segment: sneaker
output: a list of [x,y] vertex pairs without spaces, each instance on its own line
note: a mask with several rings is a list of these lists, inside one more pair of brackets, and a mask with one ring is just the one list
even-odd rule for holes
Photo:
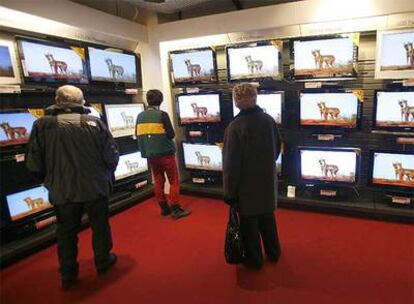
[[104,267],[98,268],[97,269],[98,274],[101,275],[105,274],[107,272],[116,264],[117,258],[116,254],[112,253],[111,253],[108,260],[107,264]]
[[172,217],[175,221],[176,220],[180,218],[185,217],[191,214],[191,212],[187,210],[184,210],[179,204],[175,204],[171,206],[172,213]]
[[167,202],[163,201],[158,203],[160,204],[159,205],[161,209],[161,216],[167,216],[171,214],[171,210]]

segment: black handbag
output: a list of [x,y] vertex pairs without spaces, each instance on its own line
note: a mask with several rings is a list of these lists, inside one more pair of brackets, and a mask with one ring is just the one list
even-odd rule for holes
[[235,207],[230,207],[229,213],[229,217],[226,231],[225,246],[224,250],[225,252],[225,259],[228,264],[238,264],[242,262],[244,258],[245,253],[242,236],[241,234],[239,217]]

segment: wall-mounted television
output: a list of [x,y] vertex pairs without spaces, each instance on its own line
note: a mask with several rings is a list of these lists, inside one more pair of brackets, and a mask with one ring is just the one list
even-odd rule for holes
[[121,155],[116,169],[114,174],[116,181],[140,174],[148,171],[148,164],[147,159],[143,158],[142,157],[140,152],[135,152]]
[[[273,117],[273,118],[277,124],[282,124],[282,115],[283,111],[284,93],[282,92],[262,91],[258,92],[257,99],[257,105],[266,113]],[[239,115],[240,110],[236,106],[233,99],[233,116]]]
[[27,111],[23,111],[4,112],[0,112],[0,147],[13,146],[24,144],[28,142],[33,123],[36,121],[37,117],[33,114]]
[[399,79],[414,78],[414,32],[413,28],[408,30],[388,31],[383,31],[377,32],[376,66],[375,67],[375,78],[390,79]]
[[374,98],[373,125],[374,129],[394,131],[414,131],[414,91],[409,91],[405,90],[403,91],[377,91]]
[[209,47],[205,48],[201,48],[185,50],[175,51],[170,52],[171,73],[172,81],[175,85],[206,83],[213,83],[217,82],[217,72],[216,53],[212,48]]
[[350,129],[358,127],[360,121],[362,104],[364,95],[362,90],[354,90],[352,91],[302,91],[300,94],[300,125],[308,127],[331,128],[346,128]]
[[270,78],[278,80],[283,78],[282,65],[282,57],[283,43],[279,40],[271,40],[265,41],[247,43],[232,45],[226,47],[228,78],[229,81],[253,81],[265,78]]
[[14,43],[12,37],[8,37],[6,36],[0,35],[0,85],[13,84],[20,84],[21,81],[20,76]]
[[93,116],[101,119],[103,118],[103,109],[102,104],[96,103],[88,104],[90,103],[86,104],[85,103],[85,107],[91,112],[87,114]]
[[16,221],[33,215],[38,214],[48,209],[53,208],[49,201],[48,190],[43,186],[37,186],[19,192],[6,195],[6,200],[11,220]]
[[353,184],[357,182],[359,171],[359,167],[360,149],[356,148],[336,148],[314,147],[300,147],[298,150],[300,175],[301,181],[308,183],[334,183]]
[[114,138],[118,137],[133,136],[135,133],[135,129],[136,121],[138,114],[145,110],[144,104],[140,103],[134,103],[130,104],[105,104],[105,110],[108,127]]
[[414,152],[390,151],[371,151],[371,159],[370,174],[371,184],[382,187],[395,187],[408,189],[410,188],[414,188]]
[[303,80],[307,81],[314,80],[347,79],[357,78],[357,68],[359,41],[359,33],[354,34],[319,37],[303,38],[294,41],[292,49],[294,64],[293,75],[296,80]]
[[117,49],[107,48],[105,49],[97,47],[88,47],[89,66],[90,70],[91,80],[95,82],[112,83],[135,84],[140,83],[139,75],[140,65],[139,59],[135,53]]
[[177,110],[178,118],[181,125],[196,123],[213,123],[220,122],[221,118],[220,101],[221,97],[220,93],[198,93],[196,94],[182,94],[176,96]]
[[184,142],[182,143],[184,162],[185,168],[189,170],[206,171],[222,171],[222,149],[220,144],[194,143]]
[[85,50],[84,48],[62,43],[55,43],[49,41],[20,38],[17,41],[24,80],[28,82],[45,83],[60,83],[83,84],[88,84],[88,77],[87,72]]

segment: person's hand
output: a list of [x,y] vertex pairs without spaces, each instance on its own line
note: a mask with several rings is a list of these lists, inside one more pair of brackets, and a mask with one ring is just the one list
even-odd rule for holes
[[224,196],[223,201],[224,199],[224,201],[227,205],[232,206],[236,205],[238,201],[237,198],[234,197]]

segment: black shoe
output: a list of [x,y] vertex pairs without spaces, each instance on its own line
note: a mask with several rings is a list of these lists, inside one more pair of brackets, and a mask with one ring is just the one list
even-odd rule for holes
[[99,275],[105,274],[107,272],[116,264],[117,258],[116,254],[112,253],[109,256],[109,257],[108,261],[104,267],[97,268],[97,271]]
[[269,261],[274,262],[272,263],[277,263],[281,255],[281,251],[280,250],[275,254],[268,254],[267,256]]
[[171,210],[167,202],[163,201],[158,203],[160,204],[159,205],[161,209],[161,216],[167,216],[171,214]]
[[65,278],[62,278],[62,289],[66,291],[67,290],[71,289],[75,284],[77,282],[78,276],[79,271],[77,269],[74,274]]
[[172,213],[172,217],[175,221],[176,220],[180,218],[185,217],[191,214],[191,212],[187,210],[184,210],[179,204],[175,204],[171,206]]

